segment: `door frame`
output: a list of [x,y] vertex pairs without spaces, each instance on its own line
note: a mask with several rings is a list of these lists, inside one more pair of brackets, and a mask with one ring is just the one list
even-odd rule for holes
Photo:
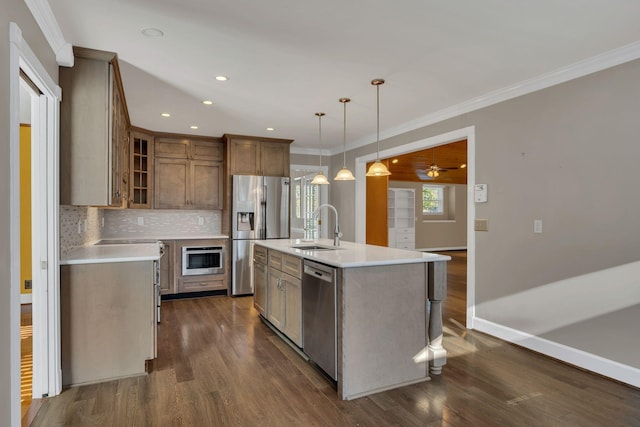
[[[32,184],[34,188],[32,199],[37,204],[33,206],[33,288],[32,292],[34,343],[34,374],[33,383],[34,397],[52,396],[61,393],[60,333],[58,228],[59,217],[59,105],[61,98],[61,89],[50,76],[22,36],[22,32],[16,23],[10,22],[10,83],[10,185],[10,326],[11,330],[10,347],[11,372],[10,387],[12,413],[11,418],[12,425],[20,425],[20,293],[18,284],[20,280],[20,240],[19,236],[20,222],[19,136],[20,76],[21,70],[36,86],[42,95],[32,97],[32,166]],[[38,287],[37,280],[42,281]]]
[[366,243],[366,163],[379,158],[386,158],[408,153],[465,139],[467,140],[467,296],[466,327],[472,330],[475,313],[475,234],[474,230],[475,204],[473,196],[473,190],[475,183],[475,126],[470,126],[449,132],[380,151],[379,155],[375,152],[355,158],[356,191],[355,198],[355,241],[359,243]]

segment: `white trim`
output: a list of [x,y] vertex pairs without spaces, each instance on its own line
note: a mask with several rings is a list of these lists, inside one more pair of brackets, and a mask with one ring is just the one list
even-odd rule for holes
[[[394,127],[386,129],[380,132],[380,141],[421,128],[505,101],[578,78],[640,58],[640,40],[632,43],[557,69],[552,71],[485,94],[404,123]],[[376,139],[376,135],[369,135],[346,144],[346,150],[350,151],[374,143]],[[342,154],[342,147],[337,146],[330,149],[330,155]],[[302,154],[305,149],[293,146],[290,152]],[[314,154],[319,153],[316,149]]]
[[[323,157],[328,157],[335,154],[332,150],[328,149],[324,149],[320,150],[316,148],[311,148],[291,146],[290,149],[290,153],[294,154],[309,155],[318,156],[321,152]],[[341,149],[339,152],[342,153]]]
[[[458,221],[454,220],[422,220],[422,223],[455,223]],[[423,214],[423,216],[427,216],[425,215]]]
[[74,59],[72,46],[65,41],[63,34],[47,0],[24,0],[26,4],[49,44],[55,54],[58,65],[70,67],[74,66]]
[[10,119],[9,128],[9,170],[10,190],[9,201],[9,220],[10,224],[9,241],[10,249],[9,253],[10,279],[10,307],[9,311],[10,331],[9,353],[10,365],[9,385],[10,405],[10,411],[9,420],[12,427],[20,426],[21,419],[20,380],[20,291],[17,285],[20,281],[20,239],[19,232],[20,228],[19,177],[19,111],[20,89],[19,76],[20,48],[16,43],[16,39],[22,41],[22,33],[18,26],[10,22],[10,45],[9,60],[10,64],[9,77],[9,115]]
[[[43,94],[37,101],[32,103],[32,117],[38,116],[37,123],[32,124],[32,154],[46,164],[32,171],[32,180],[42,183],[38,192],[43,193],[39,199],[40,209],[46,219],[32,236],[35,254],[32,261],[39,272],[33,278],[32,302],[34,306],[34,331],[39,330],[39,341],[47,347],[38,356],[34,341],[34,372],[37,357],[40,361],[39,368],[45,377],[34,376],[34,392],[51,396],[59,394],[62,388],[60,350],[58,225],[59,221],[58,172],[59,150],[59,104],[61,97],[61,88],[54,82],[24,39],[18,24],[10,22],[10,143],[11,162],[10,179],[10,211],[11,283],[19,283],[19,252],[20,244],[18,232],[20,228],[19,179],[19,135],[20,69],[24,72]],[[19,291],[12,285],[10,322],[11,334],[10,350],[11,370],[10,390],[11,396],[11,425],[20,426],[20,345],[19,334],[20,316]],[[42,260],[47,263],[42,270]],[[35,312],[45,314],[38,317]],[[36,279],[45,282],[37,284]]]
[[480,318],[474,318],[474,329],[493,336],[562,361],[636,387],[640,387],[640,369],[617,362],[574,348],[551,341]]
[[425,248],[419,248],[415,249],[415,250],[423,252],[427,252],[448,251],[452,251],[467,250],[467,246],[462,246],[458,247],[445,247]]
[[[475,125],[431,137],[388,149],[380,152],[380,159],[421,150],[427,148],[465,139],[467,140],[467,241],[467,311],[466,321],[468,329],[473,327],[473,318],[475,314],[475,234],[474,229],[475,207],[472,190],[475,184],[475,148],[476,144],[475,135]],[[366,237],[366,163],[376,159],[377,155],[373,152],[355,159],[356,188],[355,201],[355,242],[365,243]]]
[[25,294],[21,293],[20,296],[20,303],[21,305],[30,304],[32,303],[32,294]]

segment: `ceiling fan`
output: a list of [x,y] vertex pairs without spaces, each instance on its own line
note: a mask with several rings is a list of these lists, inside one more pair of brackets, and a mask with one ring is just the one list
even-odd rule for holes
[[432,148],[432,162],[425,170],[427,177],[427,179],[431,179],[436,178],[440,175],[441,172],[446,172],[450,170],[455,170],[460,168],[458,167],[441,167],[435,163],[435,148]]

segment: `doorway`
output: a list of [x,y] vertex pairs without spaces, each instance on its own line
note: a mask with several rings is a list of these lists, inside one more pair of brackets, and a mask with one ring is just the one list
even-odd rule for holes
[[31,185],[31,243],[32,315],[33,338],[32,342],[33,358],[32,396],[38,398],[60,394],[61,388],[59,331],[58,218],[58,143],[60,88],[51,78],[23,38],[20,28],[14,23],[10,23],[10,149],[11,156],[10,185],[10,267],[10,320],[11,336],[10,345],[11,377],[10,381],[11,405],[11,425],[20,425],[20,358],[20,317],[21,312],[20,279],[20,233],[21,223],[28,220],[21,218],[20,194],[20,96],[22,88],[27,91],[30,111]]
[[355,237],[357,243],[366,243],[366,163],[379,158],[387,158],[425,149],[465,139],[467,143],[467,216],[466,230],[467,240],[467,256],[466,265],[467,277],[466,328],[473,328],[473,320],[475,301],[475,234],[473,224],[475,216],[475,206],[473,200],[473,188],[475,184],[475,127],[471,126],[443,134],[413,142],[381,151],[378,156],[375,152],[370,154],[356,158],[356,201],[355,205],[356,229]]

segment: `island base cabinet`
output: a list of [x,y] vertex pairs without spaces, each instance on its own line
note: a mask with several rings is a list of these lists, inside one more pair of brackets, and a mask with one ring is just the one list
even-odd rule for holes
[[61,287],[60,291],[62,380],[64,386],[86,384],[145,373],[145,361],[154,358],[156,342],[157,326],[155,314],[154,261],[140,261],[73,265],[61,265]]
[[413,360],[427,348],[427,277],[425,264],[406,264],[357,268],[341,269],[338,292],[338,391],[342,399],[352,399],[389,389],[424,381],[429,378],[427,360]]

